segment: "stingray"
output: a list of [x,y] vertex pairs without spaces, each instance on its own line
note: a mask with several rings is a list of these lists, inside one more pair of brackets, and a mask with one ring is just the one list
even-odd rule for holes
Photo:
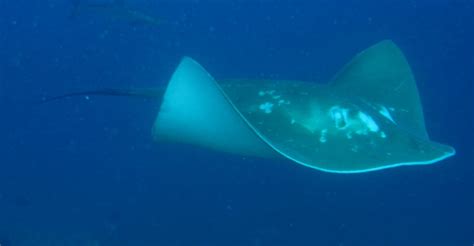
[[431,140],[426,130],[422,107],[415,80],[408,62],[399,48],[391,40],[384,40],[359,53],[335,75],[332,80],[324,84],[305,81],[250,79],[216,80],[196,61],[188,57],[182,59],[165,88],[124,90],[110,89],[72,93],[44,100],[51,101],[71,96],[86,95],[109,95],[159,98],[158,113],[152,129],[153,140],[170,141],[196,145],[219,151],[241,155],[269,158],[283,158],[310,168],[333,173],[359,173],[407,165],[432,164],[454,155],[456,151],[451,147]]

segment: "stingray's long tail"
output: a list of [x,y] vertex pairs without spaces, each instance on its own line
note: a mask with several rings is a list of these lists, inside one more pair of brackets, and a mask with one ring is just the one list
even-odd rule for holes
[[40,102],[42,104],[51,102],[72,97],[83,96],[115,96],[134,97],[156,99],[160,99],[163,95],[165,89],[155,88],[145,88],[141,89],[103,89],[86,91],[76,92],[69,93],[57,96],[48,97],[44,97]]

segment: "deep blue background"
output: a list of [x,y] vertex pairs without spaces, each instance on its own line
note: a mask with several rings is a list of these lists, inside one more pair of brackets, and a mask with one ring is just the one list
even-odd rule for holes
[[[127,1],[129,5],[161,18],[164,22],[160,27],[140,26],[102,16],[84,14],[73,20],[68,19],[71,7],[69,1],[37,0],[0,0],[0,233],[1,246],[26,245],[374,245],[472,245],[474,241],[474,160],[472,152],[474,101],[474,2],[469,0],[367,1],[348,0],[286,1],[281,0],[211,1]],[[415,73],[424,106],[428,131],[433,139],[454,146],[459,154],[436,165],[405,167],[354,175],[338,175],[313,170],[285,161],[272,161],[221,154],[187,146],[151,143],[150,129],[157,110],[156,102],[126,98],[77,98],[40,106],[35,103],[43,96],[85,89],[108,87],[149,87],[165,84],[183,54],[195,58],[217,78],[272,78],[326,81],[356,53],[378,41],[391,38],[403,49]]]

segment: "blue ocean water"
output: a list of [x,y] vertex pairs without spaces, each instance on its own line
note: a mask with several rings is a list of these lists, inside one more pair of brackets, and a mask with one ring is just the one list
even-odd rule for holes
[[[160,26],[142,25],[102,13],[86,12],[70,19],[73,2],[50,0],[0,0],[0,186],[0,246],[85,245],[192,245],[203,246],[226,245],[276,246],[283,245],[474,245],[474,162],[472,145],[474,105],[474,2],[470,0],[442,1],[412,0],[408,1],[304,0],[203,0],[125,1],[126,6],[160,18]],[[153,143],[149,133],[158,108],[156,102],[137,98],[79,97],[43,105],[38,104],[42,97],[95,88],[151,87],[165,84],[182,56],[192,56],[218,78],[264,78],[327,81],[356,53],[383,39],[393,39],[404,52],[415,74],[423,103],[428,131],[432,139],[456,147],[457,155],[434,165],[403,167],[359,174],[341,175],[313,170],[287,161],[240,157],[177,144]]]

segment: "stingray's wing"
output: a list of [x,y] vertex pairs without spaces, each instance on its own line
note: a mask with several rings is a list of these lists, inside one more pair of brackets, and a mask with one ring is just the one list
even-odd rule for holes
[[421,138],[428,139],[428,135],[426,131],[422,107],[415,80],[410,67],[401,50],[390,40],[380,42],[356,55],[335,77],[332,82],[331,86],[341,94],[349,96],[355,96],[370,104],[375,108],[391,115],[392,119],[400,126]]
[[185,56],[174,73],[166,89],[159,113],[153,127],[153,135],[156,140],[163,139],[193,144],[218,150],[238,154],[264,156],[275,156],[276,154],[266,142],[259,138],[244,117],[243,118],[214,79],[197,62]]

